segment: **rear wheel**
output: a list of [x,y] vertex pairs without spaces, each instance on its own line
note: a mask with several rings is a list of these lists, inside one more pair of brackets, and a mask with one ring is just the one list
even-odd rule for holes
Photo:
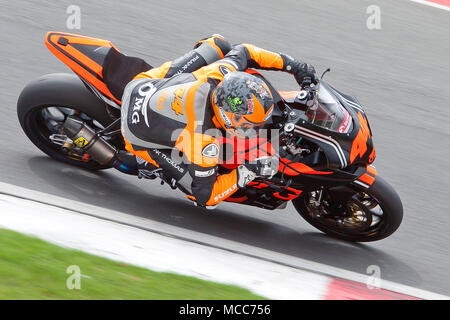
[[309,192],[302,197],[293,201],[294,206],[302,217],[312,225],[323,232],[331,236],[348,241],[361,242],[366,242],[379,240],[389,236],[397,230],[401,223],[403,215],[403,209],[401,201],[397,193],[385,180],[378,176],[370,189],[360,189],[348,190],[345,192],[336,192],[326,189]]
[[95,131],[99,131],[104,128],[104,125],[86,113],[82,112],[79,108],[57,105],[42,105],[25,108],[18,109],[19,120],[25,133],[28,137],[38,148],[51,157],[57,160],[91,170],[97,170],[109,168],[108,166],[103,166],[91,159],[88,155],[75,145],[72,144],[70,139],[63,133],[62,129],[66,118],[70,115],[76,115],[80,118]]
[[[109,168],[88,158],[86,154],[80,150],[75,148],[68,150],[60,145],[66,139],[61,129],[67,115],[75,114],[88,124],[93,130],[98,130],[111,124],[116,117],[120,116],[120,110],[113,110],[117,113],[113,117],[106,104],[91,91],[87,87],[75,74],[53,73],[44,75],[37,79],[32,81],[22,90],[17,103],[17,115],[23,130],[30,140],[40,149],[48,155],[57,160],[88,169],[96,170]],[[119,136],[111,144],[121,147],[123,142]]]

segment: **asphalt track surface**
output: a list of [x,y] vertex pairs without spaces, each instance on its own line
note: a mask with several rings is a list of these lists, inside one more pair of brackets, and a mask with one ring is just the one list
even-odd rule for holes
[[[382,278],[442,294],[450,295],[450,239],[449,190],[450,128],[449,123],[450,79],[450,12],[403,0],[373,0],[244,1],[77,1],[82,13],[81,30],[67,30],[66,25],[66,9],[73,1],[0,1],[0,67],[2,78],[0,89],[2,112],[0,119],[0,181],[128,213],[162,223],[325,264],[364,274],[370,265],[380,266]],[[43,37],[48,30],[72,32],[111,40],[124,53],[142,57],[155,66],[189,51],[195,41],[213,33],[221,33],[233,43],[249,42],[270,50],[284,52],[314,64],[319,71],[331,66],[332,72],[326,76],[327,80],[340,90],[357,96],[368,113],[377,152],[376,166],[379,174],[389,181],[400,194],[405,210],[404,222],[398,231],[388,239],[368,244],[355,244],[335,240],[321,234],[302,220],[290,204],[286,210],[269,211],[226,203],[210,214],[204,214],[186,200],[180,192],[152,181],[141,181],[110,170],[98,173],[87,172],[55,161],[42,154],[24,135],[17,120],[16,103],[18,95],[27,82],[46,73],[71,71],[45,48]],[[381,7],[381,30],[367,30],[366,25],[366,7],[374,4]],[[296,85],[291,76],[267,71],[268,78],[280,89],[295,89]]]

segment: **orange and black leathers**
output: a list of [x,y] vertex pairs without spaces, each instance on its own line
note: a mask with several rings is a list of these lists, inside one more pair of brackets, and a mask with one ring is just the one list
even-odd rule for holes
[[223,58],[231,49],[231,45],[221,35],[214,35],[210,37],[200,40],[194,45],[194,49],[182,56],[172,61],[168,61],[161,65],[160,67],[152,69],[135,77],[135,79],[140,77],[159,78],[168,78],[184,73],[189,73]]
[[315,74],[314,66],[297,60],[283,53],[274,53],[257,47],[251,44],[243,44],[233,47],[231,51],[224,58],[233,60],[236,64],[237,71],[244,71],[248,68],[254,68],[268,70],[276,70],[285,71],[294,75],[294,76],[299,83],[304,76],[313,77]]
[[262,69],[283,70],[284,64],[282,55],[264,50],[248,44],[241,44],[234,47],[223,59],[203,67],[191,73],[179,73],[171,71],[174,62],[167,62],[158,68],[139,74],[126,88],[123,101],[129,112],[122,115],[122,130],[126,143],[127,150],[148,161],[157,165],[162,162],[175,162],[166,155],[155,160],[155,150],[178,150],[184,155],[174,165],[181,174],[177,180],[183,191],[191,195],[199,205],[215,205],[237,191],[237,170],[217,176],[218,149],[219,145],[213,134],[206,131],[215,129],[211,104],[211,94],[227,72],[244,71],[249,67]]

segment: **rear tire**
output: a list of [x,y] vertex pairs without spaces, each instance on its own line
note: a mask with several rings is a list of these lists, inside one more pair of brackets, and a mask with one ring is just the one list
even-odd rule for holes
[[[319,217],[312,214],[311,205],[309,205],[311,192],[293,201],[294,206],[301,216],[310,224],[321,231],[329,235],[343,240],[357,242],[368,242],[380,240],[389,236],[395,232],[401,224],[403,217],[403,207],[400,199],[396,191],[381,177],[377,176],[375,181],[369,189],[355,189],[355,195],[362,193],[368,196],[368,200],[371,205],[378,204],[382,211],[382,216],[374,215],[367,220],[367,226],[362,225],[359,229],[346,228],[344,225],[330,223],[335,217],[331,218],[325,214]],[[378,223],[374,225],[373,217],[379,219]],[[372,211],[367,209],[366,213]],[[360,201],[361,206],[364,201]],[[364,208],[360,211],[364,212]]]
[[86,162],[75,159],[62,152],[61,148],[49,140],[49,135],[53,133],[45,125],[42,113],[42,109],[50,107],[61,107],[75,110],[88,116],[105,127],[113,121],[106,111],[106,105],[91,92],[84,85],[78,77],[68,74],[48,74],[32,82],[26,86],[19,97],[17,107],[17,113],[19,121],[23,130],[29,139],[42,151],[54,159],[76,166],[91,170],[98,170],[110,168],[108,166],[104,166],[92,160]]

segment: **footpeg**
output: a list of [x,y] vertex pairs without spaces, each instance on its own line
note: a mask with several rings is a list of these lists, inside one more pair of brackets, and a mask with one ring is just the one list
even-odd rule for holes
[[141,179],[143,178],[153,180],[161,176],[160,171],[161,173],[162,169],[158,169],[150,171],[145,169],[138,169],[138,178]]

